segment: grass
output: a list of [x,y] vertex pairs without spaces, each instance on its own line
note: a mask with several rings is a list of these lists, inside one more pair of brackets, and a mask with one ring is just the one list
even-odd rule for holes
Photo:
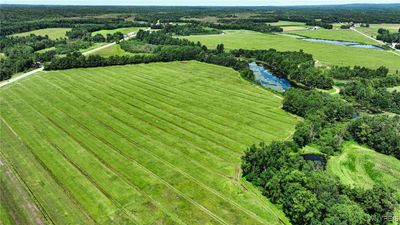
[[400,24],[369,24],[371,25],[367,28],[363,27],[355,28],[358,30],[372,37],[376,37],[378,33],[377,33],[379,28],[382,28],[387,29],[391,32],[398,32],[399,28],[400,28]]
[[217,44],[224,43],[226,49],[236,49],[240,48],[249,49],[265,49],[274,48],[280,51],[297,51],[301,49],[308,53],[310,53],[323,65],[336,65],[349,66],[358,65],[373,68],[377,68],[383,65],[387,67],[393,72],[400,68],[399,59],[400,61],[400,56],[394,54],[388,51],[381,51],[369,49],[364,49],[321,43],[313,43],[286,36],[270,34],[265,34],[251,31],[241,30],[231,31],[233,30],[226,30],[224,35],[195,35],[184,37],[193,41],[199,41],[211,48],[215,48]]
[[[42,212],[56,224],[122,224],[126,223],[147,224],[276,224],[287,223],[286,217],[257,190],[240,177],[240,158],[247,146],[262,140],[267,142],[286,139],[293,131],[297,118],[281,110],[281,97],[244,80],[233,69],[192,61],[188,62],[160,63],[42,72],[1,89],[1,153],[32,192]],[[26,207],[21,201],[18,207]]]
[[387,88],[388,91],[393,92],[395,91],[400,92],[400,86],[396,86],[396,87]]
[[377,45],[377,42],[370,39],[352,30],[338,30],[334,29],[330,30],[325,29],[322,29],[318,30],[310,30],[294,31],[290,31],[289,33],[298,35],[311,38],[323,39],[332,40],[346,41],[357,42],[366,44]]
[[361,146],[355,143],[350,142],[345,144],[343,153],[338,156],[331,157],[328,162],[327,169],[340,178],[340,181],[344,184],[349,185],[353,187],[370,188],[375,184],[381,184],[389,186],[396,189],[398,194],[400,194],[400,161],[394,157],[382,154],[366,147]]
[[115,55],[133,55],[132,53],[124,51],[120,46],[119,44],[115,44],[115,45],[110,46],[106,48],[101,49],[95,52],[91,53],[91,55],[99,55],[105,57],[107,57]]
[[56,50],[56,47],[52,46],[54,47],[50,47],[46,48],[36,51],[38,53],[44,53],[48,51]]
[[274,26],[278,26],[282,27],[289,26],[291,27],[296,26],[304,27],[306,26],[305,23],[301,22],[287,21],[278,21],[280,22],[270,23],[270,24]]
[[147,28],[139,27],[129,27],[125,28],[120,28],[109,30],[100,30],[92,33],[92,35],[101,34],[104,36],[106,36],[108,34],[112,34],[118,32],[122,32],[120,33],[126,34],[139,31],[141,29],[145,29]]
[[278,26],[283,28],[283,31],[291,31],[304,30],[306,26],[305,23],[301,22],[285,21],[278,21],[280,22],[270,23],[270,24],[274,26]]
[[66,32],[71,30],[71,28],[45,28],[47,29],[42,29],[26,32],[15,34],[11,36],[28,36],[31,34],[33,34],[43,36],[48,35],[50,39],[54,39],[65,38]]

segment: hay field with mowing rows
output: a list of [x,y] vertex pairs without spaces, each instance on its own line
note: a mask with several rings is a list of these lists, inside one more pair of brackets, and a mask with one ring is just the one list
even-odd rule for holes
[[1,138],[0,167],[8,173],[2,173],[0,192],[8,197],[0,209],[0,216],[7,222],[9,217],[16,216],[24,224],[45,220],[58,224],[238,224],[278,224],[287,223],[287,217],[240,176],[240,158],[247,146],[261,141],[282,140],[290,136],[298,119],[280,109],[282,99],[268,91],[241,79],[238,73],[228,68],[191,61],[186,62],[160,63],[42,72],[1,89]]

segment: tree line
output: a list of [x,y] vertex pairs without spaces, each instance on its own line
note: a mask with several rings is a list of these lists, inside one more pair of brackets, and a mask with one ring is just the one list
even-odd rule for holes
[[269,145],[262,143],[258,146],[253,145],[249,147],[242,158],[242,169],[244,178],[260,188],[263,194],[269,198],[272,202],[281,206],[283,211],[292,223],[300,225],[313,224],[335,225],[340,224],[365,225],[374,224],[388,224],[396,208],[398,201],[391,188],[377,185],[371,189],[351,188],[341,184],[337,177],[318,166],[319,162],[306,160],[301,156],[299,147],[294,142],[273,142]]
[[179,25],[175,25],[167,24],[162,28],[166,31],[165,32],[170,34],[183,36],[204,34],[202,35],[209,34],[220,34],[223,32],[222,31],[215,29],[207,29],[205,28],[201,25],[197,23],[188,23],[190,24]]
[[378,34],[376,38],[378,40],[380,40],[386,43],[400,43],[400,27],[398,31],[399,32],[390,33],[390,31],[386,29],[381,28],[379,29],[378,30]]

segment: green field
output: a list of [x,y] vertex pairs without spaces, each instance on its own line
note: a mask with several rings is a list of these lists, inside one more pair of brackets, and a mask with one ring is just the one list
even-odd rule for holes
[[105,57],[107,57],[115,55],[133,55],[132,53],[124,51],[120,46],[119,44],[115,44],[115,45],[110,46],[106,48],[101,49],[95,52],[91,53],[93,55],[99,55]]
[[391,32],[398,32],[398,31],[400,28],[400,24],[369,24],[371,25],[367,28],[363,27],[356,28],[357,30],[366,34],[372,37],[376,37],[379,28],[383,28],[388,30]]
[[284,27],[285,26],[299,26],[303,27],[306,26],[305,23],[301,22],[287,21],[278,21],[280,22],[270,23],[271,25]]
[[346,143],[344,147],[343,153],[338,156],[331,157],[326,168],[334,174],[339,177],[340,181],[345,184],[355,187],[370,188],[375,184],[383,184],[396,189],[398,194],[400,194],[400,161],[394,157],[382,154],[368,148],[359,145],[355,143]]
[[400,86],[398,86],[394,87],[388,88],[388,91],[393,92],[395,91],[400,92]]
[[[263,140],[267,142],[289,138],[293,131],[297,118],[281,110],[281,98],[262,88],[240,78],[238,73],[229,68],[192,61],[188,62],[158,63],[42,72],[1,89],[1,139],[0,164],[4,169],[8,165],[16,172],[10,174],[20,180],[5,179],[8,183],[0,187],[1,191],[9,193],[9,200],[0,209],[0,213],[13,212],[23,215],[29,210],[40,213],[29,213],[26,224],[33,220],[39,221],[44,218],[56,224],[213,224],[278,224],[287,223],[286,217],[251,185],[242,179],[240,173],[240,157],[248,146]],[[29,194],[17,194],[25,189],[29,187]]]
[[31,34],[33,34],[43,36],[48,35],[50,39],[52,39],[65,38],[66,32],[71,30],[71,28],[48,28],[44,29],[41,29],[27,32],[15,34],[11,36],[28,36]]
[[274,48],[280,51],[291,51],[303,49],[304,51],[313,55],[316,60],[323,65],[341,65],[348,66],[359,65],[373,68],[377,68],[383,65],[387,67],[393,72],[397,69],[400,69],[400,56],[394,54],[388,51],[381,51],[369,49],[364,49],[321,43],[313,43],[286,36],[270,34],[265,34],[251,31],[241,30],[231,31],[233,30],[226,30],[224,35],[195,35],[184,37],[193,41],[199,41],[211,48],[215,48],[217,44],[224,43],[226,49],[236,49],[240,48],[249,49],[265,49]]
[[92,35],[101,34],[104,36],[106,36],[108,34],[112,34],[118,32],[122,32],[120,33],[127,34],[132,32],[136,32],[140,30],[141,29],[145,30],[147,28],[139,27],[129,27],[125,28],[120,28],[109,30],[100,30],[92,33]]
[[339,30],[333,29],[329,30],[325,29],[322,29],[318,30],[308,30],[294,31],[290,31],[289,33],[298,35],[311,38],[323,39],[332,40],[346,41],[357,42],[366,44],[377,45],[377,42],[358,33],[352,30]]

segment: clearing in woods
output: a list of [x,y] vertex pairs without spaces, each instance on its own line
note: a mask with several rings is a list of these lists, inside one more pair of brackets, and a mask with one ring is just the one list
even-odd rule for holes
[[53,39],[66,38],[66,32],[71,30],[71,28],[48,28],[44,29],[40,29],[27,32],[19,33],[12,35],[13,36],[29,36],[30,34],[34,34],[39,36],[43,36],[48,35],[50,39]]
[[145,224],[163,223],[168,224],[278,224],[287,223],[286,217],[251,185],[239,177],[240,157],[249,145],[262,141],[283,140],[293,132],[297,118],[281,110],[281,98],[264,89],[240,78],[239,74],[230,68],[190,61],[186,62],[158,63],[42,72],[1,89],[1,149],[0,153],[1,166],[9,171],[11,179],[3,187],[12,199],[0,208],[0,214],[23,215],[35,215],[23,222],[51,220],[55,224],[120,224],[124,223]]
[[398,195],[400,196],[400,161],[394,157],[382,154],[356,143],[349,142],[344,145],[343,151],[340,155],[331,157],[328,162],[327,168],[334,174],[339,177],[340,181],[344,184],[354,187],[368,188],[372,188],[374,184],[381,184],[389,186],[396,189]]

